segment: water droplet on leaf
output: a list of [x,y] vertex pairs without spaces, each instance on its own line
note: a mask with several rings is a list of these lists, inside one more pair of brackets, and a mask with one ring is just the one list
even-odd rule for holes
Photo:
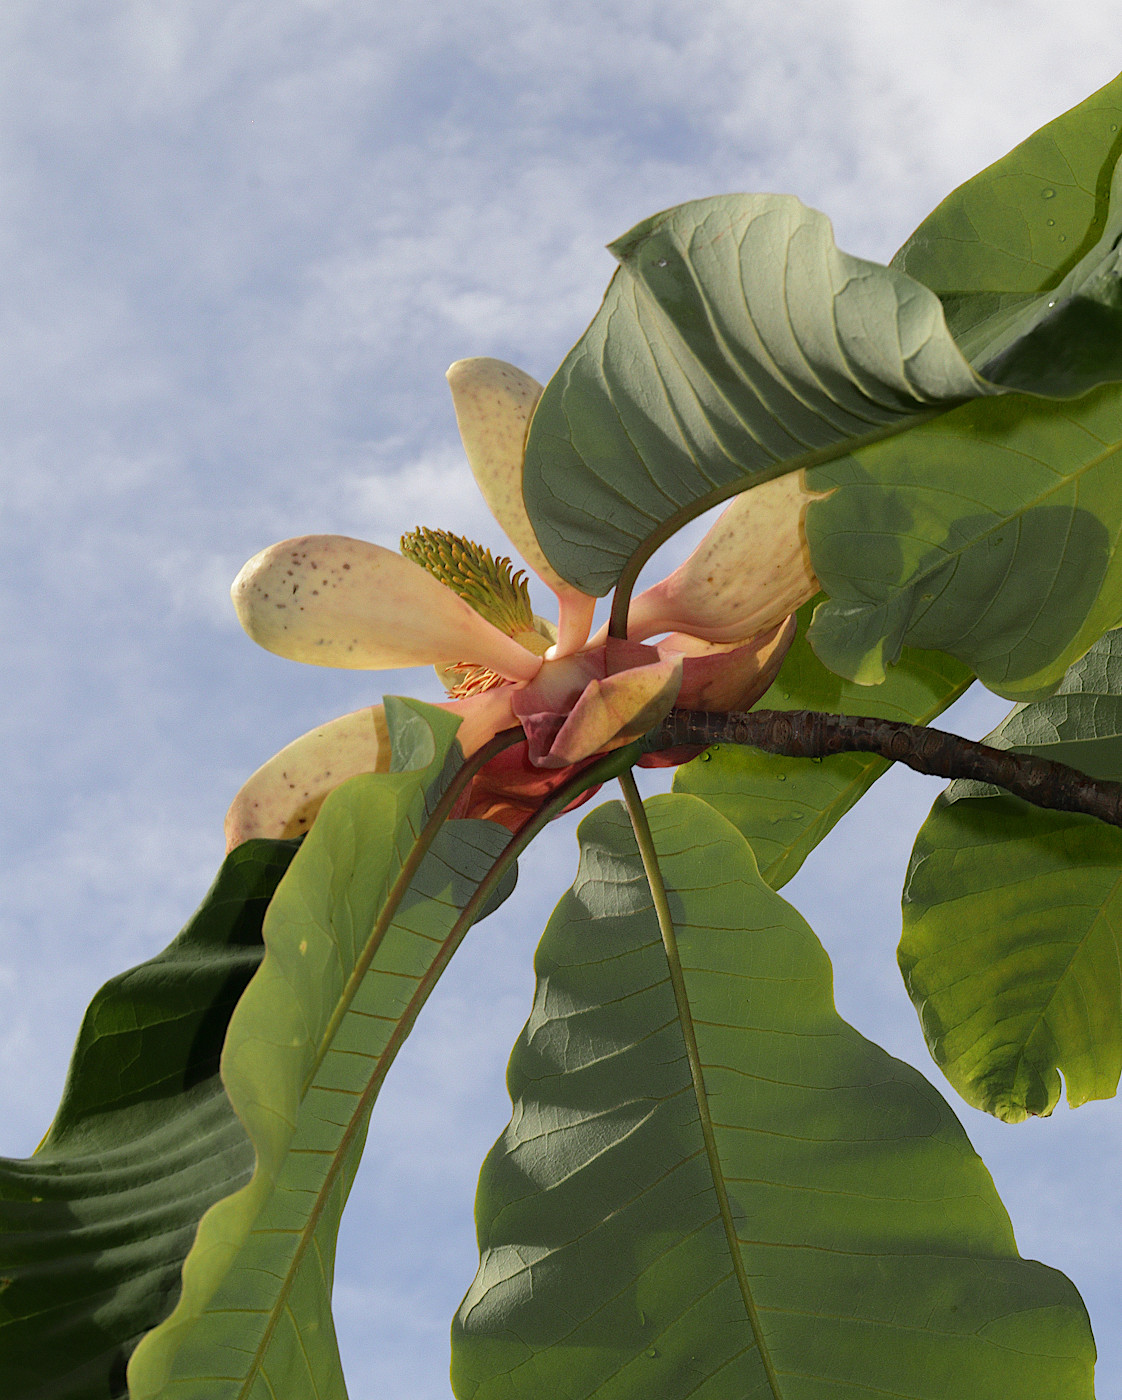
[[711,753],[707,750],[700,755],[700,760],[703,762],[709,762],[711,757]]
[[1042,198],[1047,199],[1052,199],[1055,195],[1055,190],[1050,187],[1045,187],[1042,191]]
[[1058,238],[1058,242],[1062,243],[1066,242],[1066,234],[1060,234]]
[[777,780],[781,782],[786,780],[786,775],[781,773],[777,775]]
[[1049,218],[1046,222],[1048,227],[1052,227],[1055,223],[1055,219]]
[[657,1358],[659,1354],[657,1349],[653,1347],[647,1349],[646,1354],[647,1358]]

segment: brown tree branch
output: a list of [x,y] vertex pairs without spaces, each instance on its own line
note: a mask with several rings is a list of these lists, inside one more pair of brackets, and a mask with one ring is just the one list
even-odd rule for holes
[[842,752],[869,752],[906,765],[919,772],[946,778],[970,778],[998,786],[1034,805],[1055,810],[1089,814],[1105,822],[1122,826],[1122,783],[1095,779],[1062,763],[994,748],[938,729],[870,717],[841,715],[810,711],[766,711],[715,713],[674,709],[643,741],[643,749],[652,752],[685,745],[740,744],[791,757],[819,758]]

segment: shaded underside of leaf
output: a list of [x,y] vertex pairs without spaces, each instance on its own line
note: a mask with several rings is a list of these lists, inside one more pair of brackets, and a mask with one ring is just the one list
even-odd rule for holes
[[[346,1397],[330,1306],[336,1235],[378,1087],[441,967],[446,941],[469,899],[510,838],[506,829],[485,820],[429,821],[436,802],[462,760],[454,743],[456,719],[428,705],[388,698],[386,706],[395,772],[354,777],[329,797],[270,906],[264,929],[266,956],[231,1020],[221,1062],[226,1088],[257,1152],[251,1181],[207,1212],[183,1269],[183,1290],[175,1312],[140,1344],[129,1366],[133,1397],[263,1400],[325,1400]],[[492,908],[514,888],[512,871],[491,900]]]
[[[795,875],[803,861],[890,764],[878,756],[841,753],[821,760],[794,759],[745,746],[715,745],[705,755],[677,768],[673,790],[702,798],[731,822],[751,845],[764,879],[777,890]],[[755,708],[773,710],[814,710],[837,714],[861,714],[926,725],[964,693],[974,679],[966,668],[949,656],[906,648],[880,687],[860,687],[825,669],[806,642],[806,629],[814,606],[813,602],[800,609],[798,634],[777,678]]]
[[523,480],[526,505],[541,545],[559,573],[587,593],[604,594],[614,585],[627,561],[658,531],[673,528],[763,470],[785,463],[791,471],[842,443],[878,437],[906,418],[988,391],[970,370],[946,328],[937,298],[911,278],[838,251],[828,219],[788,195],[728,195],[683,205],[644,221],[612,246],[621,265],[595,318],[546,388],[530,425]]
[[[733,195],[682,205],[645,221],[612,246],[621,265],[593,322],[547,387],[530,424],[523,487],[534,530],[558,572],[591,594],[630,583],[653,548],[701,510],[780,472],[805,470],[807,488],[826,495],[810,504],[805,522],[811,564],[829,597],[816,618],[811,642],[828,668],[860,684],[876,684],[904,645],[952,653],[996,691],[1013,699],[1039,698],[1122,612],[1122,589],[1114,563],[1122,515],[1110,491],[1122,434],[1122,177],[1117,174],[1120,87],[1116,83],[978,179],[941,207],[898,256],[909,277],[839,253],[825,218],[786,196]],[[1026,205],[1054,206],[1063,187],[1064,229],[1053,234]],[[955,341],[930,288],[956,308]]]
[[[984,784],[959,781],[937,800],[915,843],[905,887],[899,962],[934,1059],[966,1101],[1010,1122],[1051,1112],[1059,1098],[1062,1072],[1071,1106],[1115,1094],[1122,1067],[1122,830],[1084,816],[1040,810]],[[1018,708],[985,742],[1069,764],[1099,778],[1122,780],[1122,633],[1110,632],[1070,671],[1054,697]]]
[[[835,1014],[828,957],[800,917],[762,882],[748,846],[731,825],[698,799],[674,794],[647,803],[675,928],[712,1126],[712,1150],[705,1140],[658,924],[636,844],[623,810],[613,803],[584,820],[579,876],[550,921],[538,953],[535,1005],[510,1062],[513,1119],[484,1165],[476,1203],[482,1263],[453,1327],[453,1387],[460,1400],[551,1396],[675,1400],[811,1400],[968,1395],[974,1400],[1075,1400],[1092,1395],[1093,1344],[1079,1296],[1063,1276],[1017,1255],[1008,1221],[988,1175],[944,1101],[918,1073],[874,1047]],[[734,1244],[721,1218],[718,1176],[730,1203]]]
[[160,956],[110,981],[94,998],[81,1027],[60,1109],[39,1151],[27,1161],[0,1161],[0,1369],[4,1393],[25,1400],[94,1400],[125,1395],[125,1364],[138,1339],[172,1310],[179,1292],[180,1270],[202,1213],[216,1200],[245,1183],[253,1167],[253,1150],[219,1079],[219,1056],[231,1012],[262,957],[261,925],[268,902],[296,850],[296,841],[250,841],[228,856],[198,913]]

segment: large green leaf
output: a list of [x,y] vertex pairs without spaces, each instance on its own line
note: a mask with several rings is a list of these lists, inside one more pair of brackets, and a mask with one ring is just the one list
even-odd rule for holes
[[[1064,198],[1064,241],[1025,251],[1024,189],[1008,173],[978,187],[900,255],[941,287],[952,258],[945,249],[974,217],[994,266],[946,294],[964,343],[958,346],[929,287],[900,271],[852,258],[836,249],[827,220],[787,196],[733,195],[688,203],[646,220],[612,246],[620,264],[599,313],[547,387],[530,423],[523,485],[527,507],[544,550],[561,574],[591,594],[629,586],[652,549],[700,511],[771,476],[806,468],[808,485],[830,495],[811,504],[805,518],[811,561],[829,597],[816,615],[811,643],[828,668],[862,685],[878,682],[903,645],[947,651],[1012,700],[1038,697],[1122,614],[1122,581],[1114,559],[1122,526],[1122,502],[1113,490],[1122,423],[1122,229],[1122,187],[1111,192],[1119,150],[1114,89],[1063,120],[1052,151],[1063,149],[1084,198]],[[1033,176],[1037,204],[1056,204],[1056,187]],[[1001,284],[999,250],[1018,275]]]
[[919,432],[824,467],[814,474],[815,487],[837,488],[829,498],[809,505],[806,530],[816,572],[830,600],[818,608],[809,633],[811,644],[827,666],[859,682],[877,683],[904,644],[946,651],[966,663],[989,688],[1015,701],[1045,695],[1099,636],[1122,618],[1122,497],[1117,488],[1122,459],[1122,392],[1107,386],[1067,405],[1017,398],[969,404]]
[[471,916],[485,913],[513,887],[513,871],[477,910],[463,911],[509,839],[509,831],[489,821],[432,821],[434,805],[461,760],[453,743],[456,718],[415,702],[386,701],[395,772],[355,777],[329,797],[270,905],[264,927],[265,957],[232,1016],[221,1060],[225,1088],[257,1151],[252,1179],[206,1212],[184,1266],[182,1294],[172,1315],[140,1343],[129,1366],[130,1394],[140,1397],[258,1400],[345,1397],[330,1308],[335,1237],[359,1157],[373,1100],[404,1036]]
[[1105,229],[1099,241],[1048,295],[1042,308],[1039,298],[1030,298],[1025,306],[1008,306],[1002,315],[992,315],[972,329],[969,339],[975,343],[974,353],[986,378],[1008,386],[1038,393],[1043,385],[1056,396],[1075,396],[1100,383],[1122,379],[1122,251],[1122,182],[1116,165]]
[[[477,1201],[482,1264],[453,1325],[453,1386],[461,1400],[595,1397],[599,1400],[840,1400],[961,1396],[976,1400],[1079,1400],[1092,1394],[1093,1345],[1081,1300],[1063,1275],[1017,1256],[1011,1229],[991,1181],[943,1099],[919,1074],[869,1043],[835,1014],[828,957],[802,919],[762,882],[746,841],[706,803],[674,793],[647,803],[684,980],[686,1019],[680,1018],[650,888],[625,814],[613,803],[584,820],[579,876],[551,920],[538,952],[535,1005],[510,1062],[513,1119],[484,1165]],[[696,1038],[698,1070],[691,1072],[687,1020]]]
[[1117,78],[1075,108],[1046,125],[1005,156],[953,191],[903,244],[891,263],[940,295],[951,328],[963,349],[984,353],[995,325],[1037,298],[1042,289],[1057,287],[1103,238],[1107,223],[1112,182],[1122,147],[1122,78]]
[[231,1011],[261,960],[264,910],[299,843],[253,841],[230,854],[197,914],[160,956],[113,979],[95,996],[83,1022],[60,1108],[46,1138],[32,1159],[0,1162],[0,1368],[5,1396],[46,1400],[100,1400],[125,1395],[125,1364],[138,1339],[167,1315],[179,1294],[180,1270],[201,1214],[217,1199],[244,1184],[253,1169],[253,1150],[219,1079],[219,1057]]
[[[1122,440],[1122,395],[1112,386],[1063,404],[1022,397],[968,404],[894,442],[878,444],[810,474],[815,489],[840,488],[808,510],[807,528],[812,560],[830,600],[818,610],[811,640],[825,664],[858,681],[875,682],[903,643],[948,651],[963,660],[987,685],[1014,700],[1045,695],[1072,662],[1122,616],[1122,581],[1116,557],[1121,522],[1117,481]],[[1122,146],[1122,79],[1118,79],[955,191],[923,223],[892,262],[940,294],[960,346],[985,373],[1024,389],[1079,387],[1084,371],[1116,378],[1122,341],[1122,296],[1118,265],[1122,210],[1117,165]]]
[[828,219],[790,196],[730,195],[688,203],[644,221],[611,246],[621,265],[595,319],[545,389],[531,422],[522,481],[526,504],[542,547],[560,573],[588,593],[605,594],[637,552],[768,468],[793,470],[853,444],[876,439],[908,419],[988,391],[963,358],[945,325],[939,301],[927,288],[900,273],[838,251]]
[[[737,827],[751,845],[763,877],[776,890],[792,878],[810,852],[891,764],[877,756],[845,753],[818,760],[793,759],[744,746],[716,745],[696,760],[677,769],[673,790],[701,797]],[[808,645],[805,634],[813,603],[800,610],[798,634],[776,680],[755,708],[780,710],[807,709],[839,714],[862,714],[926,725],[964,693],[974,679],[962,665],[944,654],[906,649],[879,688],[859,687],[826,670]]]
[[[938,799],[917,838],[905,886],[900,964],[932,1054],[965,1100],[1010,1122],[1051,1111],[1059,1097],[1062,1071],[1070,1105],[1115,1094],[1122,1066],[1122,830],[1089,817],[1041,810],[980,783],[959,781]],[[1064,762],[1100,778],[1122,779],[1122,633],[1110,632],[1069,673],[1053,698],[1019,708],[986,739],[991,744]]]

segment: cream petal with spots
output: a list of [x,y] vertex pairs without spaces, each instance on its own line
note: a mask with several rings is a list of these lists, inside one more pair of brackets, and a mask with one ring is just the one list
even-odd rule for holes
[[522,498],[522,480],[525,442],[532,415],[543,386],[515,366],[496,359],[478,357],[456,361],[447,372],[460,433],[471,470],[492,513],[529,568],[558,596],[560,607],[557,644],[553,655],[565,656],[579,649],[588,637],[596,600],[573,587],[555,571],[539,545]]
[[254,837],[277,839],[296,837],[307,832],[327,796],[346,779],[364,772],[389,772],[390,759],[389,737],[382,705],[377,705],[335,719],[294,740],[254,772],[237,794],[226,816],[225,829],[228,851]]
[[531,680],[541,666],[540,658],[503,633],[425,570],[400,554],[373,544],[343,536],[302,536],[269,547],[245,564],[230,590],[239,618],[250,637],[263,647],[289,659],[337,668],[372,669],[470,661],[511,680]]
[[741,493],[724,511],[698,546],[679,568],[633,600],[628,613],[628,637],[638,641],[665,632],[682,632],[714,643],[733,643],[770,630],[818,592],[819,586],[811,568],[803,523],[807,504],[821,495],[807,489],[804,471],[784,475]]

